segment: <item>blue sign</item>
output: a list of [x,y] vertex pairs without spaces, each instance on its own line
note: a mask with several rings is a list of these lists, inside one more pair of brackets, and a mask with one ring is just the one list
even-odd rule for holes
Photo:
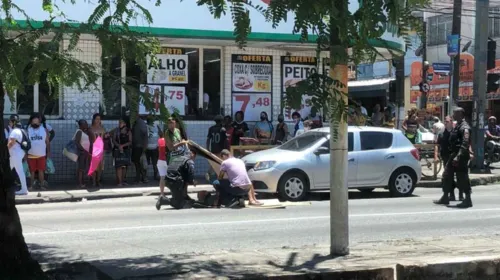
[[449,73],[451,69],[451,64],[449,63],[433,63],[432,65],[434,72],[436,72]]
[[458,55],[460,46],[460,39],[459,35],[448,35],[447,38],[447,48],[448,56],[454,56]]

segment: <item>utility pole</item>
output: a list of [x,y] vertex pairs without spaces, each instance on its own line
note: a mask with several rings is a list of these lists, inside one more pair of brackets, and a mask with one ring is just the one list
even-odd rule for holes
[[449,94],[448,105],[448,115],[452,116],[452,108],[456,105],[459,93],[460,73],[460,48],[461,26],[462,4],[462,0],[454,0],[453,13],[452,31],[451,35],[457,35],[459,38],[458,51],[455,55],[450,57],[450,76]]
[[484,118],[486,99],[486,84],[487,62],[488,23],[489,17],[489,0],[476,0],[475,40],[475,51],[473,95],[473,100],[472,133],[473,141],[472,146],[474,150],[474,163],[471,171],[476,172],[484,172]]
[[422,81],[420,85],[421,96],[420,99],[420,109],[426,109],[427,107],[427,95],[428,91],[426,91],[426,85],[428,85],[427,80],[428,61],[427,60],[427,38],[426,40],[427,34],[427,23],[425,20],[424,16],[422,15],[423,26],[422,47]]
[[403,54],[401,56],[394,58],[394,62],[396,68],[395,72],[396,84],[396,100],[397,106],[396,110],[397,118],[396,128],[400,129],[404,119],[404,105],[405,83],[405,58]]

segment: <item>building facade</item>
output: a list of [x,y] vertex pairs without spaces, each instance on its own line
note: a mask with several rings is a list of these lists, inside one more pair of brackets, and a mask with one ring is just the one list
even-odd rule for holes
[[[147,72],[142,72],[137,65],[104,54],[98,42],[92,36],[82,36],[77,49],[73,54],[78,59],[100,66],[109,65],[111,71],[122,78],[135,77],[141,83],[131,85],[142,91],[149,89],[152,94],[156,88],[163,94],[157,102],[164,102],[168,108],[174,108],[180,112],[185,122],[188,138],[202,145],[206,142],[208,128],[213,124],[213,117],[218,114],[234,116],[235,111],[245,111],[245,121],[252,125],[264,110],[274,122],[280,113],[284,113],[289,122],[293,111],[282,107],[281,103],[284,89],[288,83],[304,79],[313,71],[325,71],[320,62],[316,61],[315,43],[299,43],[299,36],[291,34],[293,23],[285,23],[274,31],[257,12],[252,18],[253,30],[248,39],[248,46],[241,50],[235,44],[230,17],[225,17],[219,21],[214,20],[206,8],[184,1],[184,2],[164,4],[160,7],[149,7],[154,19],[162,19],[154,27],[138,26],[135,30],[146,32],[158,38],[162,46],[162,52],[156,56],[162,60],[159,66],[150,68]],[[103,123],[108,130],[115,128],[121,115],[129,108],[129,99],[125,90],[109,81],[101,80],[97,88],[82,93],[77,88],[66,87],[50,90],[42,78],[40,84],[26,85],[26,95],[16,95],[14,100],[6,100],[4,116],[17,112],[25,122],[32,112],[42,112],[56,133],[52,146],[52,158],[57,172],[49,178],[50,183],[66,183],[74,181],[76,166],[62,155],[63,148],[76,132],[76,121],[80,119],[91,120],[93,114],[100,113],[103,117]],[[404,51],[404,41],[387,32],[382,41],[373,43],[387,57],[391,53],[385,49],[387,45],[394,51]],[[80,14],[84,11],[92,11],[91,4],[81,3],[69,10],[66,16],[77,21],[84,21]],[[115,174],[110,154],[105,156],[105,179],[112,183]],[[210,168],[204,159],[197,162],[197,175],[203,175]],[[35,19],[44,20],[43,15],[26,5],[27,13],[33,12]],[[181,20],[183,14],[189,14],[199,20],[193,22]],[[310,108],[306,101],[300,111],[304,117],[308,115]],[[163,8],[175,12],[167,19],[163,19]],[[64,49],[70,43],[64,40],[59,49]],[[328,53],[321,53],[322,60],[328,57]],[[133,170],[129,170],[129,176],[133,176]],[[139,105],[139,113],[144,109]],[[350,9],[358,8],[351,4]],[[104,60],[111,60],[108,65]]]

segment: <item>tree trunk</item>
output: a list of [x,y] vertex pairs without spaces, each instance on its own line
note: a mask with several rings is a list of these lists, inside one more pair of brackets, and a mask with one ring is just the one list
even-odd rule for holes
[[22,233],[22,228],[19,215],[15,205],[15,197],[13,185],[14,177],[13,179],[9,161],[9,154],[7,146],[7,139],[5,139],[4,130],[3,114],[4,110],[4,101],[5,97],[3,84],[0,80],[0,117],[0,157],[1,161],[0,172],[0,274],[2,279],[47,279],[38,262],[32,258]]
[[[349,234],[348,211],[348,173],[347,128],[347,123],[345,119],[345,112],[338,114],[330,114],[334,116],[341,116],[340,119],[336,118],[332,118],[330,122],[330,202],[330,229],[331,245],[330,252],[332,256],[343,256],[349,254]],[[330,16],[330,77],[342,83],[343,87],[336,89],[344,93],[340,97],[336,94],[332,98],[332,102],[342,102],[347,105],[348,101],[347,83],[348,81],[348,45],[340,39],[339,35],[340,31],[338,16],[343,14],[347,9],[347,0],[340,1],[332,1],[333,8],[338,11],[338,15],[334,15]]]

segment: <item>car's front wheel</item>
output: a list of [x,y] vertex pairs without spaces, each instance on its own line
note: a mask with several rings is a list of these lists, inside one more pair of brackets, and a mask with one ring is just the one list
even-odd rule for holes
[[415,188],[416,184],[416,177],[414,173],[411,169],[407,168],[400,168],[395,171],[392,175],[389,182],[389,189],[392,196],[398,197],[402,197],[411,196]]
[[298,172],[289,172],[284,175],[280,180],[278,186],[278,194],[283,200],[294,201],[300,201],[305,199],[308,193],[309,189],[309,184],[307,180],[305,175]]

